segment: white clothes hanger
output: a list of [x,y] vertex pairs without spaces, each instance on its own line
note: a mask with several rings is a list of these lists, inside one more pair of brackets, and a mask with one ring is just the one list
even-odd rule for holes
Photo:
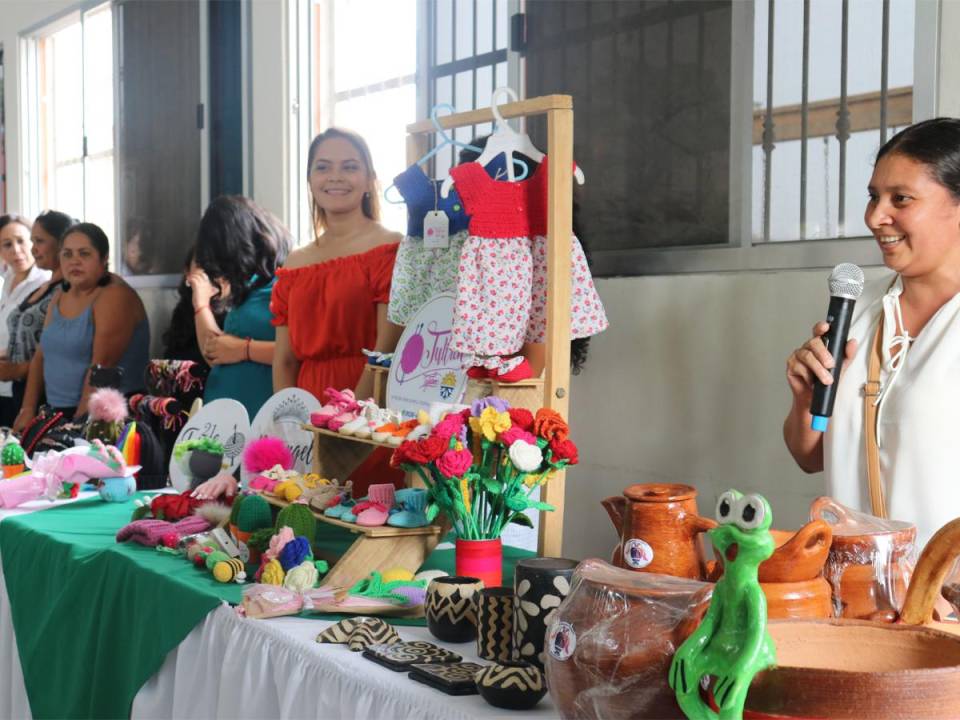
[[[546,156],[532,142],[527,134],[515,131],[502,116],[499,109],[500,102],[499,98],[504,94],[508,95],[512,101],[516,102],[518,97],[515,91],[507,86],[495,89],[492,99],[491,109],[495,119],[495,130],[489,137],[483,150],[476,162],[485,166],[500,154],[506,154],[507,179],[512,183],[515,179],[513,164],[513,153],[520,153],[539,163]],[[441,194],[445,199],[454,183],[453,176],[447,176],[441,187]],[[575,167],[574,175],[578,184],[582,185],[585,181],[584,175],[580,167]]]

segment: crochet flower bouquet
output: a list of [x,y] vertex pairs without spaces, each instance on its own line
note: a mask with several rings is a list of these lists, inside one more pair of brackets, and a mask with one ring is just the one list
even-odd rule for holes
[[505,400],[494,396],[475,402],[469,410],[447,416],[435,425],[429,437],[402,443],[392,456],[391,465],[419,474],[427,487],[430,500],[426,516],[431,520],[440,512],[445,513],[461,540],[478,540],[499,538],[506,525],[511,522],[529,526],[530,522],[523,511],[527,509],[553,510],[553,506],[531,499],[533,490],[547,482],[556,471],[578,462],[578,450],[569,437],[569,427],[560,414],[543,407],[534,414],[523,408],[510,408]]

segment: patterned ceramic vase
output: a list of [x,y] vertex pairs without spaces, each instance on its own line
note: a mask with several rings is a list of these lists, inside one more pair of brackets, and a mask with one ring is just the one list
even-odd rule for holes
[[478,692],[489,704],[499,708],[514,710],[527,710],[533,708],[543,697],[547,690],[541,670],[532,664],[523,662],[503,662],[488,666],[475,677]]
[[429,630],[438,639],[448,642],[466,642],[476,638],[476,612],[475,597],[483,587],[483,582],[476,577],[454,576],[445,576],[433,580],[428,587],[425,608],[425,614]]
[[545,636],[559,606],[570,590],[570,579],[577,565],[577,561],[561,558],[531,558],[518,561],[514,577],[515,599],[514,624],[514,659],[535,664],[542,671],[545,662],[544,653]]
[[512,589],[507,587],[484,588],[476,597],[477,607],[477,653],[480,658],[500,662],[508,662],[512,659],[514,604],[514,594]]

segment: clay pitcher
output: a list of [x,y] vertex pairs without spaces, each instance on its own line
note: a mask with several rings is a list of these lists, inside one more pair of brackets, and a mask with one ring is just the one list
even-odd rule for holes
[[653,483],[632,485],[624,490],[623,496],[606,498],[602,502],[621,538],[613,554],[612,562],[616,567],[701,580],[706,577],[705,559],[699,534],[714,527],[718,524],[711,519],[699,516],[696,503],[697,490],[691,486],[680,484]]

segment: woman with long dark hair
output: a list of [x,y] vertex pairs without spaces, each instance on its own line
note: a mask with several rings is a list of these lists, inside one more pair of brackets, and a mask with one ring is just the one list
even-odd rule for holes
[[[204,399],[234,398],[245,406],[251,419],[272,393],[272,366],[276,333],[271,323],[270,300],[277,269],[285,260],[293,244],[290,234],[276,218],[247,198],[236,196],[223,196],[213,201],[205,212],[199,226],[195,251],[196,269],[189,274],[187,281],[192,289],[197,340],[204,357],[212,368],[205,387]],[[228,308],[222,331],[218,324],[212,304],[221,302]]]

